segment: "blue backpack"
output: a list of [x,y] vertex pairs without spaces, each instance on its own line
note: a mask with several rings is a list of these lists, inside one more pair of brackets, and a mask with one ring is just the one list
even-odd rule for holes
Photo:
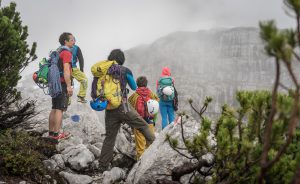
[[[167,76],[165,77],[161,77],[158,82],[158,89],[157,93],[159,97],[162,101],[173,101],[175,96],[174,90],[175,91],[173,84],[173,80],[172,77]],[[173,89],[173,93],[171,95],[167,95],[163,93],[163,89],[168,86]]]
[[[63,47],[59,47],[56,51],[51,51],[48,59],[44,58],[42,60],[39,64],[39,70],[34,73],[33,75],[33,79],[36,84],[41,88],[42,88],[45,94],[49,95],[53,98],[57,97],[58,95],[62,93],[62,90],[60,78],[61,77],[63,76],[63,71],[60,71],[59,66],[59,54],[64,50],[72,51],[67,47],[65,46],[61,46]],[[46,87],[47,88],[49,89],[45,92]]]

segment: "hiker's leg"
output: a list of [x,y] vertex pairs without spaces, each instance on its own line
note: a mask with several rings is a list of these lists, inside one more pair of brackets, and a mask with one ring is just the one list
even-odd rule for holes
[[[155,129],[154,124],[148,124],[148,125],[150,129],[153,134],[154,136],[155,134]],[[147,144],[146,144],[146,149],[151,145]]]
[[49,135],[53,133],[54,133],[55,119],[55,111],[57,110],[53,109],[52,109],[49,115]]
[[88,80],[85,74],[86,73],[81,72],[78,68],[73,68],[72,71],[72,75],[80,84],[80,88],[79,92],[77,96],[83,97],[87,96],[86,95]]
[[173,122],[175,118],[174,108],[171,102],[168,106],[167,110],[169,123]]
[[113,150],[115,145],[116,137],[120,127],[121,123],[119,119],[118,113],[116,111],[118,110],[112,110],[111,112],[107,111],[106,110],[105,119],[105,128],[106,132],[105,137],[101,151],[101,154],[99,160],[99,164],[101,168],[105,168],[105,170],[108,166],[113,157]]
[[61,94],[54,98],[52,98],[52,109],[51,113],[53,113],[51,117],[52,119],[53,117],[53,123],[54,121],[53,127],[53,131],[56,133],[58,133],[61,127],[62,123],[63,110],[64,111],[66,111],[68,106],[68,101],[66,85],[65,83],[62,83],[62,92]]
[[58,109],[55,110],[54,120],[55,118],[54,131],[56,133],[58,133],[62,125],[62,121],[63,111]]
[[51,134],[56,133],[55,128],[56,130],[55,124],[56,126],[56,116],[55,116],[57,108],[58,108],[59,100],[57,97],[56,98],[52,98],[52,109],[49,115],[49,135],[53,135]]
[[167,118],[167,106],[165,106],[164,102],[159,102],[160,114],[161,114],[162,122],[162,129],[163,129],[168,125]]
[[134,134],[136,147],[137,159],[138,161],[145,150],[146,141],[145,138],[141,132],[136,129],[133,130]]
[[146,140],[147,144],[151,144],[154,140],[155,138],[154,134],[153,134],[148,126],[148,123],[142,118],[141,117],[130,104],[129,107],[129,112],[125,113],[122,106],[121,106],[119,110],[122,112],[122,118],[124,122],[125,122],[132,127],[135,128],[141,132],[144,136]]

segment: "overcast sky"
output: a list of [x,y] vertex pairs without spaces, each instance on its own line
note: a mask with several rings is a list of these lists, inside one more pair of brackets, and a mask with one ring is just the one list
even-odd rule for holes
[[[76,38],[77,43],[81,48],[88,67],[96,61],[105,59],[111,50],[115,48],[120,48],[124,50],[143,44],[148,44],[163,36],[176,31],[196,31],[204,29],[210,29],[218,27],[228,27],[251,26],[258,27],[258,20],[264,20],[275,19],[278,26],[282,28],[290,27],[294,25],[294,20],[286,15],[284,9],[283,0],[14,0],[17,4],[17,9],[21,14],[24,25],[28,25],[29,29],[29,42],[36,41],[38,46],[37,53],[39,59],[46,56],[51,49],[59,47],[58,38],[62,32],[71,32]],[[2,5],[6,5],[12,1],[6,0],[2,0]],[[89,72],[90,68],[84,68]]]

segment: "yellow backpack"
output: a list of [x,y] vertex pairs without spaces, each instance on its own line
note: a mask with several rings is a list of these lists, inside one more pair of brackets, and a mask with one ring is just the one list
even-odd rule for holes
[[94,77],[94,79],[92,85],[91,97],[94,99],[99,98],[103,99],[108,100],[108,105],[106,109],[110,110],[118,108],[121,104],[122,100],[122,96],[120,80],[114,76],[109,74],[109,69],[112,65],[116,64],[117,66],[117,61],[112,61],[104,60],[106,61],[101,61],[96,63],[91,67],[91,71]]

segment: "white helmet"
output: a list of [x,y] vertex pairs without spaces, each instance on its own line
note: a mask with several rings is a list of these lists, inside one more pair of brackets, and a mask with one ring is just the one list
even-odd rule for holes
[[168,96],[172,95],[174,92],[174,88],[171,86],[166,86],[168,87],[164,87],[162,91],[162,93]]
[[151,115],[156,115],[154,114],[158,113],[159,109],[159,103],[155,100],[150,99],[150,100],[147,101],[148,114],[149,113]]

